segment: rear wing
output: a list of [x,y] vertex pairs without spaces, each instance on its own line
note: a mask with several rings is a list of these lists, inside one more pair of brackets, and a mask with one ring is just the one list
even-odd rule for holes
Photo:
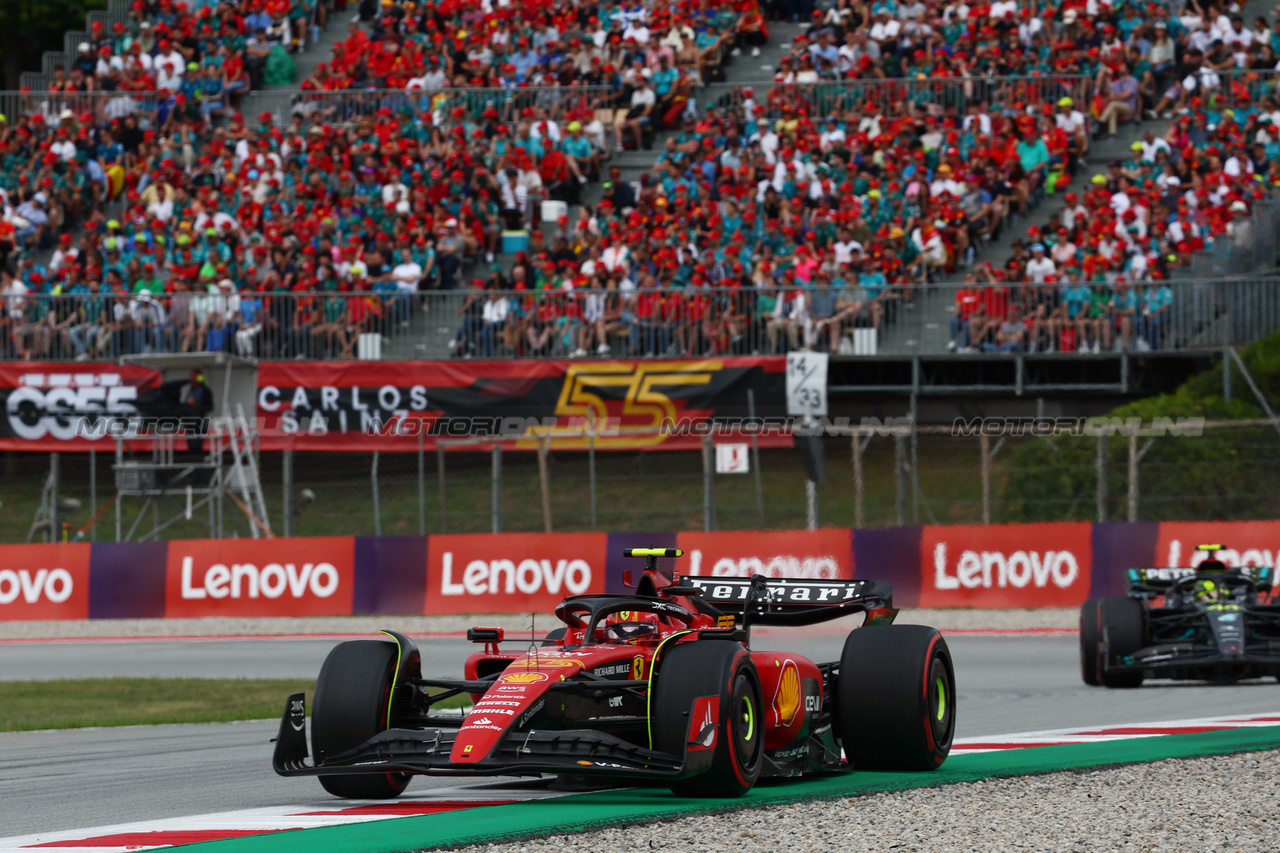
[[753,578],[686,576],[680,578],[680,585],[724,613],[742,617],[742,622],[757,625],[810,625],[858,612],[869,612],[867,623],[891,621],[897,612],[892,605],[892,585],[884,580],[809,580],[782,578],[772,579],[757,575]]
[[1235,578],[1252,583],[1258,591],[1265,592],[1270,591],[1273,585],[1275,571],[1272,567],[1262,566],[1245,566],[1247,567],[1229,568],[1224,571],[1202,571],[1192,567],[1131,568],[1126,572],[1125,581],[1126,591],[1133,595],[1161,595],[1167,593],[1181,582],[1198,575],[1208,578],[1220,577]]

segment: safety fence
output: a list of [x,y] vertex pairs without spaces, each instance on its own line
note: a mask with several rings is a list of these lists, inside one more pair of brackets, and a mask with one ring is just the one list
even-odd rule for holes
[[776,286],[522,290],[471,289],[297,293],[223,290],[210,293],[97,293],[29,294],[0,301],[0,316],[8,332],[0,339],[0,359],[110,359],[136,354],[219,351],[264,359],[386,359],[599,357],[656,358],[709,355],[772,355],[802,348],[848,355],[875,355],[883,351],[938,355],[954,350],[1002,352],[1167,351],[1243,345],[1280,329],[1280,287],[1275,277],[1130,283],[973,285],[957,284],[815,286],[802,288]]
[[623,574],[637,563],[622,557],[625,547],[677,547],[685,553],[670,566],[684,575],[734,577],[762,575],[832,581],[863,577],[891,582],[895,606],[1017,608],[1078,606],[1087,598],[1122,592],[1125,570],[1135,567],[1189,567],[1207,555],[1195,551],[1201,542],[1223,543],[1214,556],[1229,565],[1274,565],[1280,521],[1132,524],[1059,523],[975,526],[921,526],[878,531],[844,527],[777,531],[460,535],[380,537],[325,536],[256,540],[179,540],[158,543],[19,545],[0,548],[0,620],[112,618],[303,616],[373,614],[548,613],[566,595],[629,591]]
[[[642,431],[595,432],[564,427],[539,437],[416,440],[419,452],[261,452],[257,464],[266,517],[258,521],[247,513],[239,486],[214,496],[219,508],[194,502],[206,482],[183,471],[182,458],[139,488],[136,463],[117,467],[110,452],[7,455],[0,541],[116,541],[203,537],[359,535],[385,536],[519,532],[531,533],[761,530],[850,525],[864,530],[933,525],[1041,522],[1149,522],[1266,519],[1280,514],[1280,489],[1272,475],[1280,461],[1280,420],[1208,421],[1202,418],[1066,419],[1048,418],[960,420],[947,426],[913,428],[901,419],[823,422],[812,438],[790,436],[796,428],[773,419],[741,420],[733,429],[713,426],[655,453],[645,450]],[[775,440],[780,431],[788,432],[787,447]]]

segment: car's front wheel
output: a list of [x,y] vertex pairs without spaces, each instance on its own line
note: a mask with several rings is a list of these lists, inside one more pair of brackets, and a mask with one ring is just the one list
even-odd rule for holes
[[[1125,597],[1109,597],[1098,600],[1098,633],[1107,643],[1107,652],[1112,659],[1131,656],[1145,645],[1145,615],[1141,602]],[[1141,686],[1144,677],[1141,670],[1109,671],[1099,655],[1098,677],[1101,684],[1109,688],[1135,688]]]
[[[330,652],[321,669],[314,694],[311,727],[312,748],[317,761],[355,747],[389,727],[391,691],[398,655],[397,644],[375,640],[356,640],[339,644]],[[404,791],[411,777],[404,773],[380,772],[368,774],[319,776],[323,789],[336,796],[357,799],[393,799]]]
[[763,762],[764,740],[760,678],[748,650],[737,642],[704,639],[678,645],[662,653],[660,673],[654,679],[651,710],[653,747],[676,757],[710,748],[714,752],[710,768],[702,774],[671,784],[672,792],[684,797],[740,797],[755,785]]
[[1081,676],[1085,684],[1095,686],[1100,684],[1099,674],[1100,652],[1099,648],[1101,637],[1099,629],[1098,613],[1101,602],[1097,599],[1089,599],[1081,605],[1079,632],[1081,663]]

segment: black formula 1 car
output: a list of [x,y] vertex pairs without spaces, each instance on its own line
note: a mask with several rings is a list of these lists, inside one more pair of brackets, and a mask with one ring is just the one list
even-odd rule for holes
[[[386,639],[349,641],[334,647],[323,665],[315,688],[310,728],[314,763],[308,763],[304,694],[289,696],[275,746],[274,769],[284,776],[313,775],[333,795],[351,798],[391,798],[403,792],[412,774],[598,776],[663,782],[681,796],[741,796],[763,776],[788,776],[862,768],[926,771],[940,766],[949,754],[956,721],[955,676],[947,644],[936,629],[920,626],[895,626],[890,584],[868,580],[827,581],[681,576],[658,570],[658,557],[679,557],[679,549],[629,549],[625,554],[648,560],[633,595],[579,595],[565,598],[554,613],[565,624],[531,648],[528,639],[503,652],[501,628],[472,628],[467,637],[485,648],[467,659],[462,680],[423,678],[419,650],[407,636],[385,630]],[[753,651],[749,642],[752,625],[811,625],[853,613],[865,613],[864,625],[848,634],[839,661],[818,664],[792,653]],[[433,712],[433,705],[467,693],[474,703],[464,716]]]
[[1214,557],[1221,545],[1201,545],[1197,550],[1210,553],[1196,568],[1130,568],[1125,578],[1127,596],[1087,600],[1082,606],[1080,620],[1082,676],[1086,684],[1118,688],[1139,687],[1145,678],[1229,681],[1273,675],[1280,679],[1280,605],[1268,603],[1274,571],[1269,567],[1230,568]]

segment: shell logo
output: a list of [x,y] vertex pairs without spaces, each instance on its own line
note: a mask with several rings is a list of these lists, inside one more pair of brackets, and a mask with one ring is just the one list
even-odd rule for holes
[[779,726],[788,726],[793,722],[801,704],[801,680],[798,668],[793,661],[787,660],[784,665],[773,700],[773,708],[777,716]]
[[581,660],[549,659],[540,657],[538,658],[530,658],[514,661],[508,666],[508,670],[514,667],[533,667],[546,668],[569,667],[582,667],[586,665]]
[[505,683],[520,684],[528,684],[548,680],[548,675],[538,672],[522,672],[505,675],[498,680]]

